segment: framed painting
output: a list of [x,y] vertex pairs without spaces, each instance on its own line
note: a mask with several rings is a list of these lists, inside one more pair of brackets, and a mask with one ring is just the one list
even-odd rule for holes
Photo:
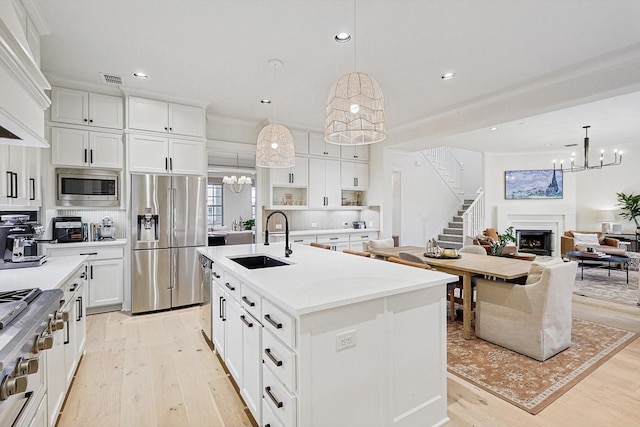
[[545,170],[525,170],[505,171],[505,199],[509,200],[524,199],[563,199],[563,170],[547,169]]

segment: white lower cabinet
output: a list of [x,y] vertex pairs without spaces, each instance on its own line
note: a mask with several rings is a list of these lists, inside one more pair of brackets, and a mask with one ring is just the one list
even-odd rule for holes
[[42,399],[31,421],[27,427],[48,427],[47,412],[47,400],[45,395]]
[[327,244],[331,245],[331,250],[342,252],[345,249],[350,249],[350,239],[349,241],[350,236],[347,234],[337,234],[335,235],[319,235],[317,239],[318,243]]
[[261,388],[262,381],[261,334],[262,325],[248,310],[256,313],[260,306],[260,297],[250,291],[241,293],[243,286],[234,276],[224,271],[216,273],[224,277],[223,284],[214,281],[212,302],[213,342],[215,350],[220,356],[237,385],[246,404],[255,419],[260,423],[262,410],[261,399],[262,395]]
[[108,245],[97,243],[97,244],[72,247],[64,247],[64,244],[50,245],[43,245],[47,254],[53,257],[58,256],[81,255],[87,256],[88,264],[87,278],[88,282],[87,296],[85,297],[86,305],[92,312],[119,309],[123,301],[124,285],[124,247],[119,245]]
[[70,386],[85,348],[86,336],[86,322],[85,318],[87,267],[83,263],[61,287],[64,293],[63,299],[64,303],[58,313],[58,323],[62,326],[53,332],[54,341],[53,348],[46,351],[46,372],[47,390],[46,399],[48,426],[54,426],[68,390]]

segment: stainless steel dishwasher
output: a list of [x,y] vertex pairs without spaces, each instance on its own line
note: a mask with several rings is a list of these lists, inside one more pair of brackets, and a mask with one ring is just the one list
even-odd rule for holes
[[201,269],[201,288],[202,302],[200,308],[200,321],[203,334],[210,348],[213,349],[212,338],[212,314],[211,307],[212,265],[212,261],[202,254],[200,255]]

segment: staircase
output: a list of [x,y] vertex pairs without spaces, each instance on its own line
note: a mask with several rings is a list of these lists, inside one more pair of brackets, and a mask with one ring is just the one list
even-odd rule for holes
[[465,199],[460,210],[453,217],[452,221],[448,223],[448,227],[444,228],[443,233],[438,235],[438,245],[442,248],[460,249],[464,245],[463,219],[463,215],[473,202],[474,201]]

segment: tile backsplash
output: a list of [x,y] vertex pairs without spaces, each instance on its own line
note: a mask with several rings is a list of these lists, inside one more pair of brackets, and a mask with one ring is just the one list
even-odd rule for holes
[[[352,222],[362,220],[367,221],[367,227],[372,228],[379,228],[379,212],[375,210],[299,210],[284,211],[288,217],[290,230],[294,231],[315,229],[319,230],[334,229],[352,228]],[[269,222],[269,227],[270,231],[276,231],[275,224],[281,224],[284,231],[285,220],[281,215],[274,215]],[[263,220],[266,222],[266,218],[273,210],[264,210]],[[373,226],[369,227],[369,221],[373,221]],[[313,223],[317,227],[312,227]]]

